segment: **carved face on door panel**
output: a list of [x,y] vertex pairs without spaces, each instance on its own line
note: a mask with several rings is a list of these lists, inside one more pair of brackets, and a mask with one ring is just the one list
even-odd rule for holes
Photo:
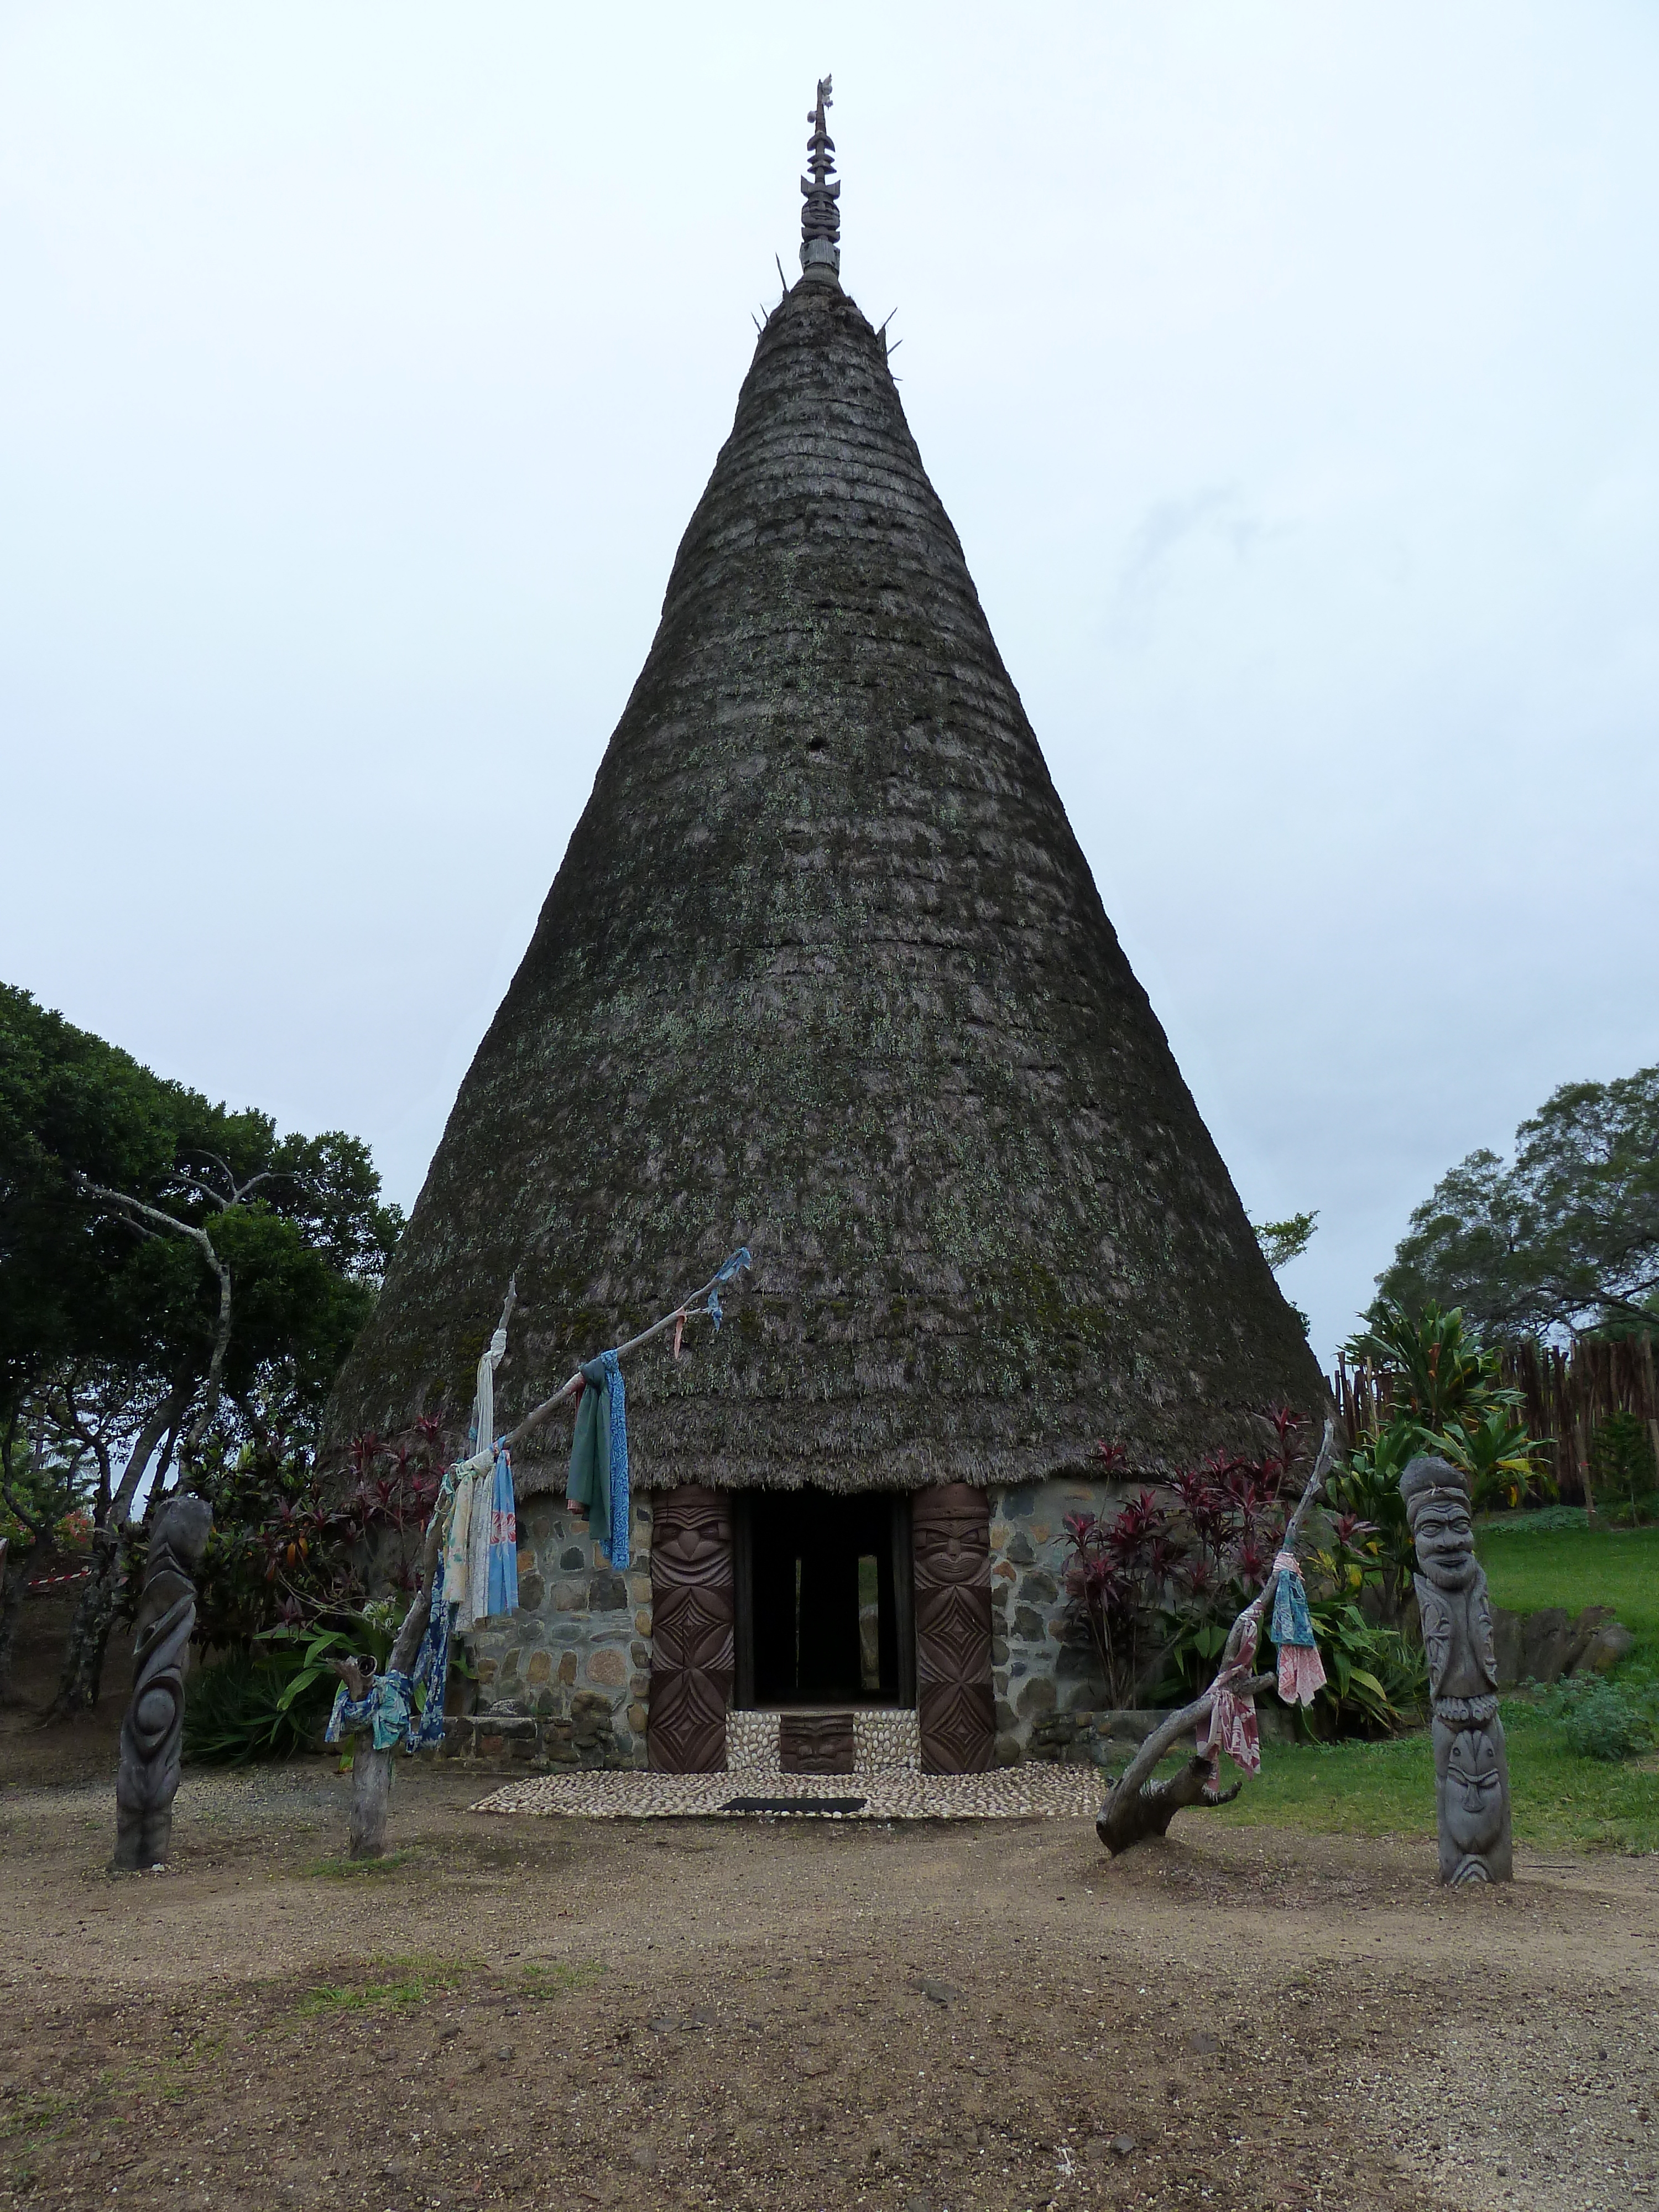
[[723,1770],[726,1758],[726,1715],[735,1672],[735,1589],[731,1508],[724,1496],[689,1485],[668,1493],[656,1511],[652,1552],[653,1631],[647,1735],[648,1764],[659,1771],[706,1771]]
[[988,1503],[983,1493],[957,1484],[919,1493],[913,1511],[913,1551],[918,1589],[925,1585],[972,1585],[985,1578],[988,1559]]
[[653,1547],[653,1581],[660,1569],[664,1578],[681,1586],[724,1583],[731,1580],[732,1525],[730,1509],[724,1500],[690,1504],[677,1511],[672,1509],[678,1492],[670,1493],[670,1505],[659,1513]]
[[985,1771],[994,1762],[994,1707],[991,1682],[991,1613],[988,1559],[988,1502],[984,1492],[956,1484],[918,1494],[912,1516],[917,1681],[923,1770],[936,1772]]

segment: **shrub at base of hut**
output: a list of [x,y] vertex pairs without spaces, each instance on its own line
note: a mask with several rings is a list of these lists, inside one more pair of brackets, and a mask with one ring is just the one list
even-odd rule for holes
[[[231,1455],[211,1461],[191,1485],[213,1506],[214,1528],[200,1574],[196,1644],[222,1652],[248,1651],[273,1629],[309,1630],[319,1625],[357,1620],[374,1591],[413,1594],[419,1550],[441,1481],[436,1424],[422,1420],[405,1437],[386,1442],[370,1435],[355,1440],[350,1450],[350,1486],[321,1474],[303,1445],[276,1422],[257,1425],[253,1441]],[[123,1603],[129,1614],[142,1582],[146,1537],[140,1528],[128,1548]]]
[[[1281,1412],[1263,1417],[1273,1442],[1259,1458],[1218,1455],[1129,1499],[1110,1522],[1090,1513],[1068,1516],[1066,1525],[1073,1553],[1065,1579],[1074,1625],[1085,1629],[1097,1652],[1114,1706],[1180,1705],[1210,1682],[1232,1622],[1267,1578],[1297,1486],[1294,1476],[1304,1424]],[[1325,1516],[1323,1545],[1306,1557],[1312,1621],[1328,1681],[1297,1725],[1317,1740],[1392,1735],[1419,1712],[1427,1692],[1424,1655],[1396,1630],[1368,1620],[1358,1601],[1386,1572],[1376,1528],[1353,1513]],[[1102,1444],[1097,1454],[1109,1469],[1122,1465],[1121,1449]]]

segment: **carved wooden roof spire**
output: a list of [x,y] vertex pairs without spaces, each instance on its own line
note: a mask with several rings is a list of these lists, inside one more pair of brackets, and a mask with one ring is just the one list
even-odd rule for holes
[[840,265],[838,199],[841,182],[835,178],[834,143],[826,128],[825,109],[832,104],[832,76],[827,76],[817,83],[816,106],[807,118],[814,127],[808,143],[810,177],[800,179],[804,201],[800,259],[804,275],[824,281],[838,281]]

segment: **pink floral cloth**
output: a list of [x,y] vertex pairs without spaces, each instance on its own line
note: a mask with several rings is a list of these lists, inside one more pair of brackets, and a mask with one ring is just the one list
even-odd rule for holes
[[1243,1771],[1255,1776],[1261,1768],[1259,1725],[1253,1697],[1224,1684],[1217,1686],[1209,1717],[1208,1735],[1199,1747],[1211,1754],[1213,1787],[1219,1778],[1219,1754],[1223,1750]]
[[1260,1622],[1258,1613],[1248,1618],[1239,1651],[1215,1684],[1206,1732],[1199,1734],[1198,1749],[1211,1755],[1212,1789],[1219,1781],[1219,1754],[1224,1751],[1246,1774],[1259,1774],[1261,1765],[1259,1726],[1252,1692],[1238,1686],[1248,1682],[1253,1671]]
[[1279,1648],[1278,1661],[1278,1692],[1283,1701],[1309,1706],[1328,1680],[1316,1649],[1287,1644]]

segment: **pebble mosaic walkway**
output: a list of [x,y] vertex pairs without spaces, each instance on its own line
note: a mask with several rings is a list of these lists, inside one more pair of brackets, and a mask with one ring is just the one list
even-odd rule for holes
[[[763,1781],[744,1773],[672,1774],[632,1771],[566,1773],[527,1778],[497,1790],[471,1808],[483,1814],[600,1819],[805,1817],[870,1820],[1018,1819],[1095,1815],[1104,1795],[1103,1779],[1093,1767],[1027,1765],[973,1775],[928,1775],[892,1768],[839,1775],[784,1775]],[[734,1800],[753,1806],[759,1798],[769,1807],[766,1813],[739,1809]]]

